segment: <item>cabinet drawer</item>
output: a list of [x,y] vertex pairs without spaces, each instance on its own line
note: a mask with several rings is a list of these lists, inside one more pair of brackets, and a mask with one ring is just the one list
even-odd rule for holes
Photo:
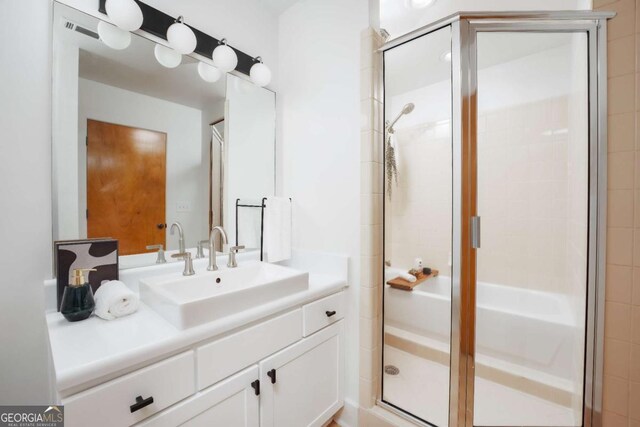
[[302,338],[302,314],[301,309],[295,310],[203,346],[197,349],[197,373],[198,389],[201,390],[253,364]]
[[[168,359],[67,398],[62,401],[65,408],[65,420],[67,426],[129,426],[181,400],[195,392],[195,380],[194,376],[195,362],[193,351],[189,351]],[[153,402],[131,413],[131,406],[135,404],[138,396],[147,399],[153,398]]]
[[306,337],[323,328],[343,318],[345,309],[345,293],[344,291],[303,306],[303,334]]
[[259,392],[259,368],[255,365],[202,391],[145,420],[135,427],[173,427],[177,426],[190,427],[205,426],[259,427],[259,395],[256,395],[256,388]]

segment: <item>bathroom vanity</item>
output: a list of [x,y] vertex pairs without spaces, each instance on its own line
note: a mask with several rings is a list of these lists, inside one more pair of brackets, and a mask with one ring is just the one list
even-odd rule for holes
[[[67,425],[72,426],[175,426],[179,425],[262,426],[322,426],[343,406],[344,327],[347,257],[326,254],[295,253],[285,269],[308,272],[308,287],[195,326],[181,329],[146,304],[144,296],[137,313],[111,321],[105,321],[94,316],[84,322],[68,323],[59,312],[50,312],[47,316],[55,390],[59,403],[64,405]],[[180,277],[181,264],[173,264],[157,267],[153,266],[123,271],[121,279],[133,290],[150,277]],[[238,255],[239,268],[257,263],[257,252]],[[218,272],[206,272],[205,260],[195,260],[194,268],[203,281]],[[315,396],[311,400],[307,392],[311,387]],[[219,256],[220,266],[225,264],[225,256]],[[222,266],[219,274],[229,272]]]
[[[184,55],[173,70],[157,56],[163,42],[141,31],[131,35],[130,45],[119,51],[99,34],[105,25],[99,14],[89,15],[54,1],[53,62],[53,241],[110,237],[118,240],[119,280],[140,297],[140,307],[134,314],[108,321],[96,317],[70,324],[57,310],[55,278],[45,282],[53,394],[64,407],[66,426],[294,426],[321,426],[343,406],[344,326],[347,258],[335,255],[295,253],[287,262],[267,263],[268,251],[263,252],[265,199],[275,195],[275,92],[256,85],[243,73],[225,73],[214,83],[198,76],[203,56]],[[228,252],[243,249],[236,261],[227,263]]]

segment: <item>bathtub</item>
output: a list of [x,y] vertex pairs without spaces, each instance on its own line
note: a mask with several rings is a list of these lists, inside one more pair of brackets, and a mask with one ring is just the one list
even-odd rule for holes
[[[581,380],[574,382],[582,363],[584,340],[584,317],[574,311],[568,297],[561,294],[522,289],[502,285],[479,282],[477,288],[476,361],[500,368],[528,377],[546,378],[548,382],[566,389],[580,387]],[[448,352],[450,338],[451,292],[450,277],[440,276],[428,280],[415,287],[413,291],[403,291],[385,285],[384,306],[385,333],[402,334],[429,346]],[[397,276],[399,269],[386,268],[385,281]]]

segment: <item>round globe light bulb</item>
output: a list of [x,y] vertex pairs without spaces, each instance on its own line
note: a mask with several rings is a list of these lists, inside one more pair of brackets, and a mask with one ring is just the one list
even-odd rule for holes
[[204,81],[212,83],[218,81],[222,75],[221,71],[217,69],[217,68],[203,62],[199,62],[198,67],[198,72],[200,76]]
[[104,21],[100,21],[98,24],[97,29],[100,39],[104,44],[113,49],[118,50],[126,49],[131,44],[131,33],[108,23]]
[[182,55],[174,50],[170,48],[160,44],[156,44],[154,50],[154,54],[158,62],[162,65],[167,68],[174,68],[180,65],[182,59]]
[[409,4],[411,8],[416,9],[420,9],[432,6],[435,2],[437,0],[409,0]]
[[238,61],[237,56],[234,50],[225,44],[223,39],[223,44],[221,44],[215,48],[212,54],[213,63],[220,71],[225,72],[229,72],[235,69],[237,65]]
[[113,23],[122,29],[129,31],[134,31],[140,28],[143,22],[143,14],[138,4],[133,0],[107,0],[105,6],[107,14]]
[[171,47],[181,54],[189,54],[195,51],[197,43],[196,36],[190,28],[182,22],[181,17],[179,17],[177,21],[168,28],[167,33],[167,39]]
[[263,87],[269,84],[271,80],[271,72],[269,68],[261,62],[257,62],[251,67],[250,72],[250,77],[254,84],[258,86]]

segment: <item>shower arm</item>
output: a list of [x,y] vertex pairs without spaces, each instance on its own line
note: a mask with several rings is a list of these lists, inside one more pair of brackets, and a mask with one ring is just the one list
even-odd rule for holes
[[393,127],[396,123],[403,115],[402,111],[393,121],[389,123],[388,120],[386,124],[387,131],[388,133],[392,134],[396,131],[393,128]]

